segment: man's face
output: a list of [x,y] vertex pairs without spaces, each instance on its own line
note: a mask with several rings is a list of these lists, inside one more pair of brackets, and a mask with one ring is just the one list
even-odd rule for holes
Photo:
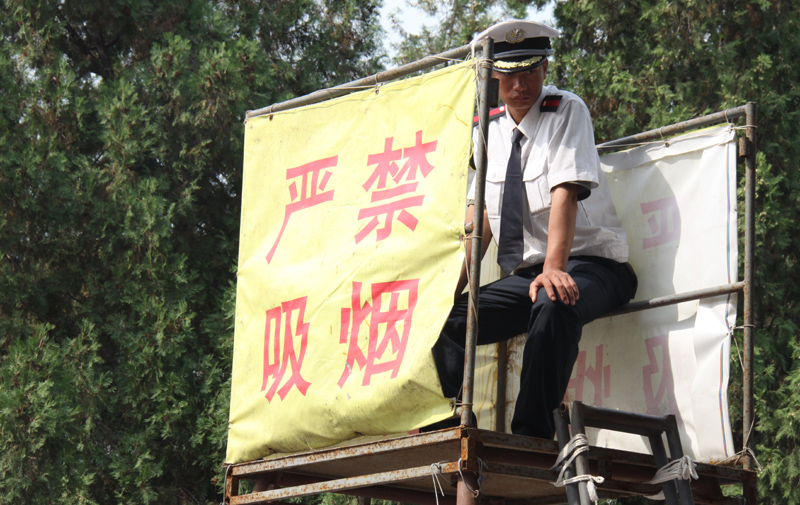
[[493,71],[493,77],[499,80],[499,96],[506,105],[517,123],[521,120],[538,99],[541,93],[545,76],[547,72],[548,61],[546,59],[541,66],[531,70],[509,74]]

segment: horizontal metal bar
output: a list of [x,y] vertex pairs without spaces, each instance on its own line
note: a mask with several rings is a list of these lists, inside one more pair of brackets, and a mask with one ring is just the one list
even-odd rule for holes
[[730,121],[742,117],[746,115],[746,105],[734,108],[667,126],[657,129],[618,139],[603,143],[596,146],[600,152],[617,148],[631,146],[662,139],[669,136],[690,130]]
[[[432,470],[430,466],[422,466],[414,468],[404,469],[373,474],[339,479],[292,487],[258,492],[245,495],[230,497],[230,505],[254,504],[294,497],[306,496],[321,493],[338,491],[372,486],[378,484],[395,483],[425,477],[430,477]],[[439,463],[440,474],[452,474],[458,472],[458,462]]]
[[546,470],[550,469],[555,463],[557,459],[557,454],[545,454],[537,452],[523,451],[507,448],[488,446],[484,446],[481,451],[481,459],[489,464],[493,462],[518,465]]
[[[666,417],[628,412],[576,403],[575,405],[562,404],[559,409],[562,416],[569,416],[568,412],[580,405],[580,409],[583,415],[584,424],[589,427],[613,429],[620,431],[645,435],[666,432],[669,427]],[[616,429],[620,426],[626,429]]]
[[496,475],[512,476],[521,478],[541,481],[554,482],[557,480],[558,472],[525,466],[499,463],[491,463],[487,464],[488,468],[483,470],[482,474],[487,476]]
[[534,452],[557,455],[560,451],[558,444],[555,440],[523,436],[478,429],[474,433],[470,430],[470,436],[476,439],[476,441],[486,446],[498,447],[500,448]]
[[383,441],[366,443],[352,446],[329,449],[325,449],[270,459],[232,465],[231,474],[235,476],[245,476],[277,470],[284,470],[301,466],[327,462],[408,449],[420,446],[453,442],[457,443],[460,437],[460,431],[454,428],[452,429],[417,435],[405,436]]
[[672,295],[644,300],[627,304],[600,317],[606,317],[640,311],[647,309],[677,304],[689,301],[715,297],[717,296],[739,292],[743,292],[745,284],[743,281],[735,283],[708,288]]
[[[437,496],[429,491],[420,491],[387,485],[377,485],[353,489],[339,489],[338,494],[357,496],[403,503],[412,503],[418,505],[457,505],[455,495]],[[296,486],[321,482],[323,478],[304,475],[282,473],[278,484],[284,487]]]
[[427,69],[440,64],[453,60],[463,59],[471,50],[471,45],[466,45],[434,55],[385,71],[363,78],[330,88],[316,91],[309,94],[248,112],[245,117],[250,118],[313,104],[344,95],[385,82],[391,81],[412,73]]

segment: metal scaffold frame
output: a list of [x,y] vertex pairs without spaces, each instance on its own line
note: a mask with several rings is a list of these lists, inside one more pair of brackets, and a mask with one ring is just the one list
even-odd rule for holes
[[[473,505],[484,500],[499,505],[565,503],[585,503],[585,486],[569,485],[567,491],[551,486],[559,474],[553,469],[561,449],[558,442],[471,428],[477,324],[472,306],[477,306],[483,219],[474,222],[470,280],[471,297],[468,324],[461,426],[451,429],[318,450],[231,465],[226,474],[225,505],[264,503],[287,498],[330,492],[425,505],[431,504]],[[719,483],[742,482],[747,505],[756,503],[756,475],[754,471],[754,441],[750,434],[754,425],[753,376],[754,323],[753,301],[756,104],[750,104],[597,145],[601,153],[720,123],[745,119],[746,136],[739,138],[739,157],[745,159],[744,280],[736,283],[627,304],[613,314],[637,311],[736,292],[743,293],[744,362],[743,367],[743,468],[697,463],[698,480],[693,482],[687,497],[695,503],[730,505],[742,503],[740,498],[722,496]],[[666,458],[612,449],[589,447],[577,464],[578,473],[587,472],[606,478],[597,489],[602,498],[657,494],[663,486],[647,483]],[[467,55],[474,49],[466,45],[398,68],[247,113],[248,118],[308,105],[393,80]],[[674,420],[644,416],[621,417],[614,412],[573,403],[556,415],[561,439],[570,421],[573,433],[583,430],[584,421],[654,437]],[[478,63],[478,118],[484,139],[488,134],[493,40],[483,40]],[[484,144],[475,145],[476,183],[475,206],[483,208],[487,159]],[[244,480],[259,480],[264,490],[241,494],[239,484]],[[498,426],[504,426],[504,402],[498,401]],[[677,487],[683,504],[687,496],[688,483]],[[498,399],[504,394],[504,380],[498,380]],[[675,460],[675,448],[670,446],[670,457]],[[501,347],[500,362],[505,357]]]

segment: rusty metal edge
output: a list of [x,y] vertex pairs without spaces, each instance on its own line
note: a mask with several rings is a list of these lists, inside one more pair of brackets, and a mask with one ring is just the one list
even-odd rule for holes
[[424,445],[452,442],[457,442],[461,436],[461,428],[453,428],[424,434],[409,435],[384,441],[370,442],[351,446],[331,448],[309,451],[297,454],[291,454],[271,459],[248,462],[238,463],[231,466],[231,474],[237,476],[293,467],[327,461],[344,459],[399,450],[410,449]]
[[[234,496],[230,497],[229,505],[257,504],[292,497],[297,497],[329,492],[337,492],[342,490],[373,486],[379,484],[409,480],[432,475],[431,465],[418,467],[338,479],[253,493],[246,495]],[[458,462],[439,463],[440,474],[452,474],[458,472]]]
[[484,430],[476,429],[474,436],[485,446],[496,446],[506,448],[513,448],[526,451],[541,452],[549,454],[559,454],[558,444],[554,440],[537,438],[511,434],[494,432],[489,430]]
[[691,130],[722,123],[737,119],[746,115],[746,110],[747,104],[690,120],[685,121],[666,126],[656,129],[598,144],[596,147],[602,153],[608,150],[633,146],[651,141],[664,139],[669,136]]
[[601,318],[609,317],[660,307],[691,301],[745,291],[745,281],[734,283],[698,290],[644,300],[627,304],[600,317]]
[[745,455],[744,468],[748,470],[754,470],[755,446],[753,433],[755,425],[754,386],[754,317],[753,313],[754,301],[755,226],[756,149],[756,103],[748,102],[746,106],[746,127],[747,149],[745,181],[745,240],[744,273],[746,286],[743,303],[744,348],[743,379],[743,449],[751,452]]
[[[395,502],[410,503],[421,505],[456,505],[456,497],[451,483],[442,477],[442,492],[449,492],[449,494],[434,496],[428,491],[421,491],[417,489],[388,485],[376,485],[354,489],[343,489],[336,492],[340,494],[386,500]],[[309,484],[329,479],[301,474],[288,473],[281,476],[279,485],[285,487]]]

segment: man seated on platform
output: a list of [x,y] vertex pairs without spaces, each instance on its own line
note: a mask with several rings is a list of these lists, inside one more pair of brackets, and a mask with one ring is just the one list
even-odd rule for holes
[[[562,402],[577,355],[582,326],[627,302],[635,295],[637,279],[629,264],[627,239],[616,214],[596,149],[590,115],[585,103],[575,94],[543,85],[548,69],[548,56],[552,54],[550,38],[560,36],[557,30],[535,22],[512,20],[492,26],[476,38],[493,37],[495,56],[493,77],[499,80],[499,93],[506,111],[490,121],[487,151],[486,201],[483,213],[482,255],[494,235],[498,244],[498,263],[508,276],[481,288],[479,298],[478,345],[493,344],[526,332],[519,392],[511,425],[514,434],[553,439],[555,430],[552,412]],[[468,292],[458,297],[433,351],[445,397],[459,397],[463,376]],[[427,427],[424,431],[446,427],[447,421]],[[473,221],[474,207],[469,205],[466,222]],[[457,294],[467,285],[464,273]],[[475,143],[482,141],[476,128]],[[469,196],[474,199],[474,181]]]

